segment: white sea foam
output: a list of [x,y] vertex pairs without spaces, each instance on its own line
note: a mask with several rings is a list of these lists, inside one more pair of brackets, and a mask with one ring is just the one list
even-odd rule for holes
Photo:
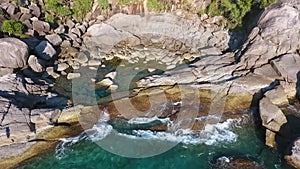
[[133,130],[132,135],[126,134],[120,134],[119,132],[120,135],[128,137],[132,139],[146,139],[161,140],[175,142],[180,142],[184,144],[199,144],[214,145],[218,145],[219,143],[230,142],[235,142],[237,138],[237,136],[233,131],[233,127],[232,127],[234,123],[238,123],[238,120],[228,119],[228,120],[222,123],[212,124],[207,124],[203,130],[195,131],[188,129],[183,130],[179,130],[173,133],[169,132],[159,132],[147,130]]
[[84,134],[80,134],[79,136],[67,138],[60,139],[61,142],[57,146],[55,150],[55,157],[59,160],[60,160],[65,157],[67,156],[68,152],[72,151],[72,149],[70,149],[71,146],[77,143],[82,140],[86,139],[88,137]]
[[[56,151],[56,158],[59,159],[65,157],[69,150],[71,151],[69,147],[81,140],[87,138],[93,141],[99,141],[105,138],[113,132],[118,135],[132,139],[145,139],[175,142],[178,143],[182,143],[186,145],[193,144],[193,145],[200,144],[210,145],[214,146],[219,144],[235,142],[238,136],[234,133],[234,129],[238,127],[242,123],[243,119],[229,119],[223,122],[214,124],[206,124],[202,130],[197,131],[189,129],[180,129],[174,132],[168,131],[162,132],[147,130],[133,130],[131,134],[119,133],[110,125],[106,122],[109,120],[109,115],[107,110],[104,110],[100,120],[92,128],[85,131],[86,134],[82,134],[79,136],[71,138],[61,139],[62,143],[57,146]],[[157,116],[152,118],[139,118],[131,119],[128,123],[140,124],[144,123],[148,123],[155,120],[160,120],[163,122],[168,123],[168,125],[173,125],[169,118],[163,119],[159,119]],[[195,120],[206,120],[209,118],[215,118],[212,116],[207,116],[205,117],[198,118]],[[87,134],[90,137],[86,137]]]
[[161,121],[163,123],[169,123],[170,121],[170,119],[168,118],[159,118],[156,116],[155,116],[151,118],[143,117],[133,118],[128,121],[129,124],[145,124],[150,123],[157,120]]

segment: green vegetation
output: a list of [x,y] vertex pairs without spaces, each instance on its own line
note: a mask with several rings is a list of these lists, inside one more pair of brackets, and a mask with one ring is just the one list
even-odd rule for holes
[[204,11],[200,11],[199,14],[206,13],[211,16],[223,16],[225,19],[226,24],[229,29],[233,29],[242,25],[243,19],[246,14],[253,8],[256,7],[260,8],[264,8],[270,4],[276,1],[277,0],[226,0],[212,0],[212,2]]
[[99,3],[100,8],[105,9],[109,9],[110,7],[110,5],[107,0],[98,0],[98,5]]
[[17,36],[21,36],[24,28],[23,24],[21,22],[13,20],[5,20],[2,25],[1,27],[1,31],[5,33],[7,33],[11,36],[12,35]]
[[74,0],[73,12],[73,16],[78,20],[79,20],[83,19],[88,12],[91,11],[93,3],[93,0]]
[[48,13],[46,13],[45,16],[45,21],[50,23],[54,23],[55,22],[55,18],[53,17],[54,16]]
[[72,15],[72,12],[70,8],[65,6],[57,0],[45,0],[45,6],[44,4],[43,9],[52,15],[55,16],[63,17]]
[[[43,9],[45,13],[45,20],[52,23],[56,21],[57,20],[59,20],[58,17],[61,19],[69,18],[73,17],[78,20],[82,20],[89,11],[91,11],[93,3],[93,0],[73,0],[73,5],[71,9],[70,4],[66,4],[66,2],[61,0],[45,0],[45,4],[43,7]],[[102,1],[104,0],[100,0]]]
[[147,5],[148,8],[153,11],[160,12],[158,11],[163,11],[165,9],[165,5],[161,2],[160,2],[157,0],[148,0]]
[[119,0],[119,4],[122,5],[128,5],[132,3],[132,0]]

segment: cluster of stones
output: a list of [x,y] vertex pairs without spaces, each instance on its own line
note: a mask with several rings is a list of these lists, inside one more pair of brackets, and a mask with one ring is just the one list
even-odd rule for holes
[[[9,1],[1,2],[0,8],[3,15],[0,18],[0,27],[5,20],[10,19],[21,21],[26,27],[26,31],[24,34],[30,37],[22,40],[29,46],[30,51],[23,50],[19,51],[24,55],[19,56],[23,59],[21,64],[12,66],[6,61],[2,61],[1,70],[2,75],[13,72],[13,69],[18,68],[26,68],[27,64],[32,69],[27,69],[23,71],[27,76],[32,77],[38,76],[42,74],[43,77],[51,76],[53,78],[57,78],[61,75],[67,75],[66,71],[69,67],[76,69],[80,63],[85,62],[85,56],[81,55],[77,55],[82,44],[82,37],[90,25],[103,20],[104,19],[101,15],[96,19],[87,20],[77,24],[75,20],[67,20],[64,25],[58,25],[58,27],[54,27],[43,20],[41,12],[40,4],[36,4],[30,1],[23,2],[23,6],[18,6]],[[13,39],[9,40],[7,39],[3,41],[11,41],[10,43],[16,43],[15,48],[21,43]],[[71,79],[79,76],[75,74],[71,73],[67,76]],[[8,43],[6,47],[2,45],[3,49],[8,51],[13,48],[7,48],[10,44]],[[41,38],[29,38],[34,36],[38,36]],[[20,47],[26,48],[22,43]]]

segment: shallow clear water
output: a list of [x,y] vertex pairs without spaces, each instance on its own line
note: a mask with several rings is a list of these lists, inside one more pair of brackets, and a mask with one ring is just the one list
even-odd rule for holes
[[17,168],[20,169],[62,169],[66,168],[79,169],[147,169],[198,169],[215,168],[213,165],[216,159],[223,156],[230,157],[239,157],[252,159],[258,162],[267,169],[288,169],[291,167],[288,167],[277,152],[266,147],[263,142],[259,139],[253,123],[251,123],[239,128],[234,129],[234,133],[238,136],[236,142],[220,142],[214,145],[199,144],[195,145],[187,144],[179,144],[165,153],[153,157],[137,159],[121,157],[122,156],[115,155],[102,149],[96,144],[89,140],[82,140],[71,145],[67,146],[63,156],[57,157],[57,153],[53,152],[36,158]]

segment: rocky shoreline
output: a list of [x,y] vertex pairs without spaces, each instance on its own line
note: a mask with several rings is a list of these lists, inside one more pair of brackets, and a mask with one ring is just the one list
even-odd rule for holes
[[[284,154],[286,160],[293,166],[300,169],[299,144],[296,136],[291,138],[283,130],[289,123],[289,117],[283,109],[282,105],[288,105],[298,98],[299,91],[300,43],[300,3],[295,0],[281,0],[266,8],[255,27],[241,48],[236,51],[228,52],[230,39],[229,31],[222,26],[220,17],[210,17],[205,14],[200,16],[174,7],[173,12],[158,14],[134,15],[123,14],[114,11],[105,16],[99,15],[99,11],[87,14],[85,20],[80,22],[71,19],[56,27],[42,20],[41,1],[37,4],[29,2],[23,8],[8,1],[4,2],[0,1],[0,23],[9,18],[20,20],[28,28],[24,38],[0,38],[1,57],[0,62],[0,158],[0,168],[10,168],[49,149],[62,138],[78,135],[85,129],[92,127],[99,119],[103,110],[108,108],[111,119],[129,120],[135,117],[154,117],[162,118],[169,117],[175,122],[180,116],[180,112],[196,111],[194,115],[184,118],[191,120],[209,115],[216,115],[218,120],[209,122],[214,123],[239,115],[230,114],[249,109],[258,117],[265,134],[266,145],[276,149],[281,145],[276,138],[281,137],[291,145],[282,148],[292,154]],[[152,106],[182,101],[180,109],[175,112],[167,108],[162,112],[142,112]],[[204,124],[193,122],[194,126],[187,126],[200,131]],[[166,130],[166,126],[155,126],[151,130]],[[136,14],[138,5],[133,10],[128,7],[127,13]],[[97,2],[93,8],[97,9]],[[296,110],[293,116],[297,116]]]

